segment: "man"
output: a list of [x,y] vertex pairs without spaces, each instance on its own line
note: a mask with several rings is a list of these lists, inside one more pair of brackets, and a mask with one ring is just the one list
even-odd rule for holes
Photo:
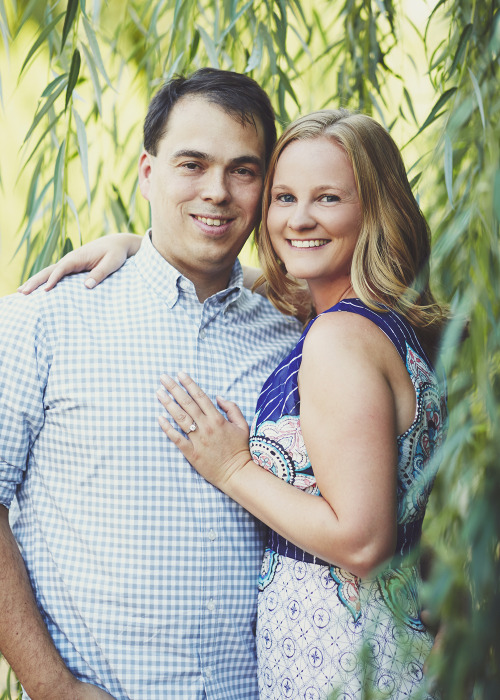
[[[0,364],[0,649],[16,672],[31,700],[81,699],[152,700],[182,699],[247,700],[257,697],[254,640],[257,576],[264,545],[262,527],[236,504],[198,477],[158,428],[156,391],[161,373],[189,372],[212,397],[218,392],[239,403],[250,421],[258,390],[269,373],[297,339],[297,323],[280,316],[265,299],[242,288],[242,273],[236,256],[259,219],[263,175],[275,138],[274,116],[267,96],[250,78],[233,73],[204,68],[189,78],[171,80],[152,101],[144,125],[144,149],[139,162],[139,189],[150,203],[152,227],[136,256],[92,293],[86,292],[79,276],[67,278],[51,294],[13,295],[0,303],[3,342]],[[19,508],[11,531],[7,513],[15,498]]]

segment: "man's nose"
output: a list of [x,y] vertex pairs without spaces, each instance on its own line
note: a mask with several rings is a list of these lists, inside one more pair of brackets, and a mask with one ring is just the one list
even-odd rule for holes
[[228,185],[226,173],[218,170],[207,173],[204,179],[201,195],[203,199],[219,204],[227,202],[231,198],[229,186]]

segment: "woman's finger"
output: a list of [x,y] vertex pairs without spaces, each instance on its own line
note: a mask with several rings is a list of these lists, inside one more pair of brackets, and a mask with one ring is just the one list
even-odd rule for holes
[[170,440],[184,455],[188,460],[192,450],[192,446],[189,440],[183,436],[180,432],[173,427],[165,416],[159,416],[158,421],[162,430]]
[[197,425],[192,415],[188,413],[172,399],[164,389],[160,388],[157,393],[157,396],[161,404],[181,429],[187,434],[196,430]]
[[17,291],[24,294],[29,294],[43,284],[49,279],[52,272],[57,265],[53,264],[43,269],[28,279],[25,283],[18,287]]
[[245,418],[242,413],[238,405],[231,401],[225,399],[219,396],[216,396],[217,402],[221,409],[225,412],[228,419],[231,423],[244,430],[248,431],[248,425]]
[[[170,393],[180,407],[196,421],[202,419],[204,415],[204,411],[199,402],[200,399],[199,392],[204,393],[191,381],[198,392],[192,388],[194,396],[193,396],[168,375],[165,374],[160,377],[160,380],[165,389]],[[180,376],[184,376],[182,372]],[[213,406],[210,401],[208,402]]]
[[178,372],[178,380],[191,397],[196,404],[205,415],[216,419],[220,419],[221,415],[212,401],[208,396],[186,372]]
[[126,251],[120,249],[108,251],[98,263],[91,271],[85,281],[85,286],[90,289],[92,289],[117,270],[124,264],[127,259]]

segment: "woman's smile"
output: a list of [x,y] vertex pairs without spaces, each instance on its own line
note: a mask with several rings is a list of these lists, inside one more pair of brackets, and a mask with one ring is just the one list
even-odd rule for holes
[[324,239],[314,239],[310,240],[298,239],[289,239],[288,241],[292,247],[297,248],[309,249],[314,248],[318,248],[323,246],[329,243],[331,241]]

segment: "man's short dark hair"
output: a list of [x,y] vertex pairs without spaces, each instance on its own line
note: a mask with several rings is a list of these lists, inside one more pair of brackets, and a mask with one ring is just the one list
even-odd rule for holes
[[187,95],[199,95],[222,108],[225,112],[239,120],[243,124],[255,125],[255,118],[259,119],[264,129],[266,166],[276,141],[275,115],[268,96],[256,82],[248,76],[234,72],[211,68],[201,68],[188,77],[176,76],[162,87],[152,99],[144,123],[144,149],[153,155],[157,155],[158,145],[165,133],[170,112],[178,100]]

